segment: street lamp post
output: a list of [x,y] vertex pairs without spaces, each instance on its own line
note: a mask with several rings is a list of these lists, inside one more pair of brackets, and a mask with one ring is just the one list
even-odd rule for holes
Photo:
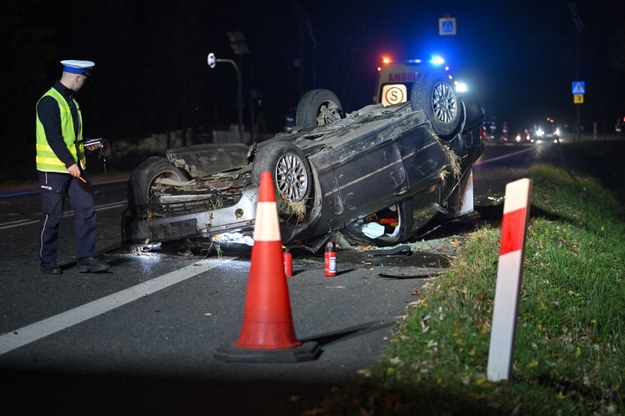
[[226,59],[216,58],[215,54],[211,52],[208,55],[207,61],[210,68],[214,68],[218,62],[222,62],[229,63],[234,67],[236,73],[238,86],[237,91],[237,100],[238,120],[238,124],[239,134],[241,142],[243,142],[243,102],[242,89],[241,76],[239,68],[236,62],[230,59]]

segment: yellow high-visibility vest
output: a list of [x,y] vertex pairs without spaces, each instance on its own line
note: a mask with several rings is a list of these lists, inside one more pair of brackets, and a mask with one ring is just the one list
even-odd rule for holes
[[[41,97],[49,96],[53,98],[58,102],[60,113],[60,121],[62,136],[67,147],[75,161],[80,161],[80,165],[84,171],[86,167],[86,160],[84,156],[85,152],[82,137],[82,117],[78,103],[74,101],[77,109],[80,122],[80,127],[77,138],[75,130],[74,123],[69,104],[63,96],[56,89],[52,88]],[[51,148],[48,143],[45,130],[37,113],[36,122],[36,166],[38,171],[68,173],[66,166],[56,155]],[[78,145],[75,144],[78,140]]]

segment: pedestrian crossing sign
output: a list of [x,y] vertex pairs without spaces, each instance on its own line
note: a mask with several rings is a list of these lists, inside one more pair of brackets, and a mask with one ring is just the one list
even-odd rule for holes
[[451,17],[446,17],[442,18],[439,18],[439,35],[456,35],[456,19]]
[[585,82],[583,81],[576,81],[572,82],[572,94],[577,95],[581,94],[585,94]]

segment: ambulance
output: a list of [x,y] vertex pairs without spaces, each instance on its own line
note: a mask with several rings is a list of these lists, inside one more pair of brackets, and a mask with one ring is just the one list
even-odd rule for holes
[[[461,127],[466,111],[474,112],[476,117],[482,117],[481,110],[477,101],[467,89],[464,84],[453,79],[449,67],[441,57],[434,57],[427,61],[418,59],[403,61],[394,61],[385,57],[378,71],[375,93],[373,99],[374,104],[381,105],[385,107],[410,103],[413,109],[423,109],[431,123],[434,130],[440,137],[453,137]],[[468,110],[467,106],[473,107]]]
[[401,61],[396,61],[387,57],[382,57],[382,63],[378,68],[378,72],[376,82],[376,87],[373,101],[376,105],[380,103],[386,106],[393,105],[406,102],[410,100],[412,89],[420,74],[436,72],[445,73],[451,79],[449,72],[450,68],[441,57],[436,56],[427,61],[417,59],[413,59]]

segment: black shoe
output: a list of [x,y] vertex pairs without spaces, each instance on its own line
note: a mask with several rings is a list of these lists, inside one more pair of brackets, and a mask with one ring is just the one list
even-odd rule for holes
[[50,262],[40,263],[40,270],[45,273],[50,274],[57,275],[62,273],[62,269],[59,267],[55,261]]
[[77,264],[77,270],[82,273],[87,272],[100,272],[107,271],[110,266],[106,263],[99,260],[95,257],[86,257],[78,259]]

